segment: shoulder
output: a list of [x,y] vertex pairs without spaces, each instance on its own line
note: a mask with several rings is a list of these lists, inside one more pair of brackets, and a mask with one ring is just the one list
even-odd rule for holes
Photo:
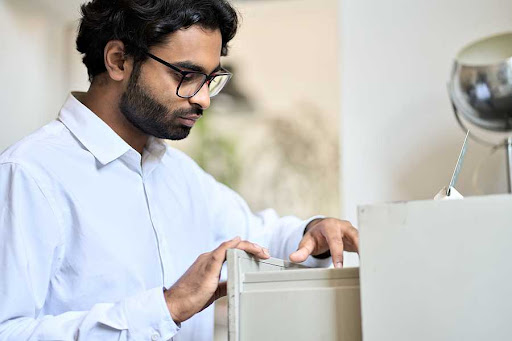
[[60,121],[54,120],[10,146],[0,154],[0,165],[9,164],[16,164],[28,169],[33,166],[50,164],[58,158],[57,150],[68,148],[73,139],[69,132]]
[[213,188],[217,188],[219,184],[213,176],[207,172],[191,157],[184,152],[171,146],[167,145],[167,149],[164,157],[162,161],[165,166],[165,171],[175,179],[180,179],[183,183],[195,188],[201,188],[207,191],[211,191]]
[[182,151],[176,148],[166,144],[166,152],[164,158],[164,162],[168,165],[174,168],[178,167],[181,168],[185,168],[189,170],[193,170],[201,173],[205,173],[204,171],[197,163],[194,159]]

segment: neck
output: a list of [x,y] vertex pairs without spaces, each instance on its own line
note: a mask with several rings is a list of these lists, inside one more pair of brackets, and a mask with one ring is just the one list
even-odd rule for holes
[[131,124],[121,112],[118,104],[123,93],[107,85],[93,82],[87,92],[76,97],[81,102],[100,118],[126,142],[134,149],[142,155],[143,150],[149,137]]

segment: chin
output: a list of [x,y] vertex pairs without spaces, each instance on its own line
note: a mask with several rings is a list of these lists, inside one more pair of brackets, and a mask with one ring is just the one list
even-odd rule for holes
[[161,139],[174,140],[180,140],[184,139],[189,135],[191,128],[186,126],[184,126],[180,128],[175,128],[171,130],[165,132],[152,134],[153,136]]

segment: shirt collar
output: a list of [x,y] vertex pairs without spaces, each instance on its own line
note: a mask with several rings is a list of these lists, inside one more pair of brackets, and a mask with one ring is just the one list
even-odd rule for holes
[[71,93],[68,97],[59,114],[59,119],[82,144],[85,148],[91,152],[100,163],[104,165],[120,157],[132,148],[101,119],[75,97],[78,93]]
[[[80,142],[101,164],[105,165],[127,153],[130,149],[139,156],[139,154],[116,133],[107,124],[76,98],[77,92],[73,92],[68,97],[59,114],[59,119],[71,132]],[[145,151],[149,152],[153,157],[159,160],[166,151],[166,143],[160,139],[150,136],[145,147]]]

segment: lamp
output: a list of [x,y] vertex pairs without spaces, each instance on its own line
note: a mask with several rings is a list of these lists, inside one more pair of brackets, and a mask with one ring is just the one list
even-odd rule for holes
[[470,130],[469,136],[480,143],[491,145],[502,144],[506,148],[508,192],[512,194],[512,32],[492,36],[473,42],[462,49],[457,55],[454,62],[449,85],[449,94],[457,121],[465,131]]

